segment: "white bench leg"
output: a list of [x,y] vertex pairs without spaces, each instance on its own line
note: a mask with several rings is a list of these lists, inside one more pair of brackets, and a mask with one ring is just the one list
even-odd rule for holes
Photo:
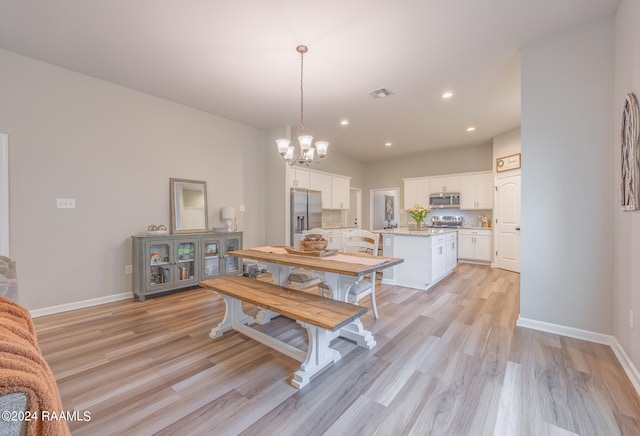
[[242,302],[234,298],[215,292],[224,299],[225,305],[225,314],[223,319],[218,326],[213,328],[210,333],[209,336],[214,339],[221,336],[226,332],[232,329],[234,324],[250,324],[254,322],[254,318],[244,313],[242,307]]
[[306,323],[299,323],[308,330],[309,343],[306,357],[299,370],[295,372],[291,382],[293,386],[299,389],[303,387],[310,382],[311,378],[323,370],[328,366],[340,360],[341,356],[339,352],[329,346],[330,342],[329,331]]

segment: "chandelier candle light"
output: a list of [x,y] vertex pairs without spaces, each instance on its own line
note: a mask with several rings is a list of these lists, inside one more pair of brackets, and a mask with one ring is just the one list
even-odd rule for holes
[[413,206],[408,210],[409,215],[416,221],[417,229],[421,228],[423,222],[430,210],[417,204]]
[[308,52],[308,47],[304,45],[298,45],[295,50],[301,55],[300,93],[301,97],[300,104],[300,135],[298,139],[300,151],[296,156],[295,150],[295,146],[290,144],[290,139],[277,139],[276,142],[278,150],[283,159],[287,164],[292,165],[296,162],[308,166],[312,163],[319,163],[326,156],[329,143],[326,141],[318,141],[312,145],[313,136],[304,134],[304,102],[303,79],[303,69],[304,53]]

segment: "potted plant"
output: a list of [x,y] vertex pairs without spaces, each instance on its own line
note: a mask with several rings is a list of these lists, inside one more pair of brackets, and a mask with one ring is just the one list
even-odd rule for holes
[[430,211],[429,209],[419,205],[415,203],[415,205],[411,207],[408,211],[409,215],[416,221],[417,228],[420,229],[424,220]]

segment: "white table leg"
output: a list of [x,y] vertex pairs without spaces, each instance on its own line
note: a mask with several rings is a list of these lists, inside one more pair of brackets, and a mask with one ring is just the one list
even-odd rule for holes
[[291,382],[293,386],[299,389],[303,387],[310,382],[311,378],[323,370],[328,366],[340,360],[341,356],[339,352],[329,346],[330,342],[329,331],[306,323],[300,324],[308,330],[309,344],[305,359],[301,366],[300,370],[296,371]]
[[218,326],[213,328],[210,333],[209,336],[214,339],[221,336],[226,332],[232,329],[235,324],[250,324],[254,322],[254,318],[244,313],[242,307],[242,303],[241,301],[223,294],[217,293],[219,295],[224,299],[225,305],[225,314],[223,319]]
[[[272,274],[275,284],[282,286],[287,286],[288,278],[293,268],[292,266],[283,265],[265,262],[268,271]],[[271,319],[279,315],[278,313],[262,308],[258,308],[258,312],[255,319],[256,323],[263,325],[269,323]]]
[[227,331],[233,329],[274,349],[292,358],[302,362],[299,370],[295,372],[291,382],[294,387],[300,389],[310,382],[313,377],[330,365],[340,360],[341,356],[338,351],[330,347],[330,340],[329,331],[307,323],[299,322],[308,332],[308,348],[306,353],[290,345],[246,325],[254,322],[253,318],[245,314],[242,309],[242,301],[220,293],[226,304],[226,310],[224,318],[217,327],[212,329],[209,336],[214,339],[221,336]]
[[[359,318],[343,327],[332,335],[331,338],[339,336],[349,339],[357,343],[357,345],[371,350],[376,344],[372,333],[364,328]],[[348,302],[348,293],[352,286],[359,282],[362,278],[348,276],[327,272],[325,275],[327,284],[332,292],[333,298],[341,301]]]

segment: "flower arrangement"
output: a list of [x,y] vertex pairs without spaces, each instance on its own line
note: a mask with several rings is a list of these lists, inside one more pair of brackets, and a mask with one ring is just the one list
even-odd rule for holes
[[418,228],[419,228],[422,222],[430,211],[429,209],[424,207],[417,204],[413,205],[408,211],[409,215],[416,221]]

